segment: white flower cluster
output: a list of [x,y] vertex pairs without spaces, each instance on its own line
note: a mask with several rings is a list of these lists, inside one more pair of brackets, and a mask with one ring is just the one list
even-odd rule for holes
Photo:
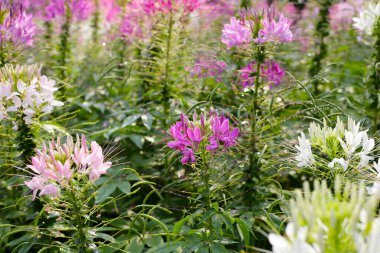
[[[269,240],[273,249],[273,253],[311,253],[334,252],[369,253],[376,253],[380,252],[380,244],[377,242],[380,237],[380,218],[377,214],[378,197],[374,196],[370,197],[367,196],[364,186],[357,187],[356,185],[348,184],[343,187],[338,179],[335,184],[334,195],[325,182],[320,183],[316,181],[313,186],[314,190],[312,192],[309,185],[306,182],[303,192],[297,190],[296,199],[291,201],[291,214],[290,221],[287,225],[285,235],[283,236],[273,233],[269,233]],[[335,240],[339,237],[339,241]]]
[[317,245],[311,246],[307,241],[307,228],[303,227],[296,230],[294,223],[291,222],[287,224],[286,231],[286,238],[282,236],[272,233],[268,236],[269,241],[273,247],[273,253],[319,253],[321,252]]
[[354,28],[358,29],[358,30],[363,32],[368,35],[371,36],[374,30],[375,26],[375,25],[379,23],[380,13],[380,3],[370,3],[360,12],[358,17],[354,17],[353,19],[354,25],[353,23]]
[[367,132],[368,130],[361,131],[360,124],[348,117],[347,130],[341,120],[338,117],[336,127],[334,128],[329,127],[325,121],[323,126],[312,122],[308,130],[309,132],[310,139],[306,138],[303,132],[298,139],[298,145],[296,145],[297,154],[295,158],[299,167],[303,167],[322,166],[330,168],[341,168],[346,172],[350,166],[356,168],[361,168],[369,166],[369,162],[374,158],[370,155],[375,146],[375,142],[373,138],[369,138]]
[[10,113],[21,113],[26,124],[31,124],[33,117],[42,113],[51,113],[54,107],[63,105],[62,102],[55,100],[53,93],[59,89],[55,87],[56,82],[47,78],[46,76],[41,75],[39,66],[35,65],[25,66],[18,66],[7,65],[0,69],[0,121],[6,118],[8,118]]

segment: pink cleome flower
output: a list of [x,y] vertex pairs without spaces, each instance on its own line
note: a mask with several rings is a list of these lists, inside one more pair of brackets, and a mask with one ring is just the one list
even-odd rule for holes
[[226,24],[224,25],[224,29],[222,31],[222,37],[221,41],[225,44],[226,44],[228,49],[234,47],[247,48],[252,40],[252,35],[251,28],[240,20],[237,19],[233,17],[230,20],[230,24]]
[[51,20],[57,17],[65,17],[67,12],[66,8],[69,8],[71,15],[76,19],[74,20],[80,21],[88,19],[93,12],[94,10],[94,5],[92,1],[90,0],[50,0],[45,8],[45,19],[47,20]]
[[223,61],[221,61],[213,59],[209,59],[202,57],[196,61],[196,62],[194,66],[192,67],[190,72],[192,77],[203,78],[215,78],[220,83],[221,79],[223,73],[226,69],[227,68],[227,64]]
[[181,114],[181,120],[174,124],[170,129],[170,135],[175,140],[168,142],[167,146],[172,149],[179,150],[182,154],[181,162],[184,164],[191,163],[196,163],[196,155],[200,150],[202,146],[209,152],[217,151],[222,146],[224,150],[233,146],[237,143],[236,139],[239,134],[239,128],[231,129],[229,125],[229,119],[222,115],[220,116],[215,112],[210,112],[210,117],[209,121],[204,114],[200,114],[200,121],[195,113],[191,122],[184,114]]
[[0,38],[0,44],[5,44],[3,43],[9,42],[16,46],[25,46],[29,47],[33,46],[34,38],[37,31],[37,26],[33,23],[33,19],[32,15],[26,13],[23,8],[22,4],[12,3],[7,3],[7,1],[0,1],[0,14],[3,16],[0,20]]
[[[277,62],[271,60],[261,64],[260,71],[260,77],[266,81],[270,88],[277,86],[281,83],[285,75],[285,70],[281,68]],[[245,88],[249,87],[254,86],[256,79],[256,63],[253,61],[246,66],[240,70],[240,84]]]
[[[222,31],[222,36],[221,41],[226,44],[228,49],[235,47],[246,49],[252,41],[257,44],[263,44],[268,42],[281,43],[289,42],[293,40],[293,34],[290,29],[291,22],[281,14],[275,17],[273,9],[266,9],[260,14],[253,10],[249,11],[243,10],[241,14],[241,20],[233,17],[230,20],[230,24],[224,25],[224,29]],[[257,35],[253,34],[253,30],[259,27],[258,33]]]
[[95,181],[99,179],[102,174],[106,174],[107,170],[111,167],[112,163],[104,161],[104,157],[102,149],[95,141],[91,142],[91,149],[88,148],[84,134],[81,139],[78,136],[75,144],[70,136],[67,137],[67,142],[61,146],[60,139],[58,139],[56,143],[53,139],[48,148],[45,145],[41,150],[37,150],[37,155],[32,158],[32,164],[26,166],[32,171],[33,176],[31,180],[24,182],[33,192],[33,201],[39,191],[39,196],[48,195],[55,197],[59,195],[60,190],[65,188],[73,180],[77,177],[81,177],[81,175],[88,175],[89,181]]

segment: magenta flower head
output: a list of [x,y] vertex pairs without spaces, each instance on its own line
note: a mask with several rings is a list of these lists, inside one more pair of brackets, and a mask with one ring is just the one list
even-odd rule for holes
[[208,120],[205,114],[201,114],[199,120],[196,113],[194,114],[192,122],[183,114],[181,114],[181,120],[175,123],[170,129],[170,135],[174,140],[168,142],[167,146],[172,149],[179,150],[182,154],[181,162],[184,164],[190,163],[195,164],[197,161],[196,157],[200,156],[200,152],[204,149],[210,153],[216,152],[218,150],[225,150],[237,144],[236,140],[239,134],[239,128],[230,129],[229,119],[222,115],[220,116],[215,112],[211,112]]
[[[276,86],[280,84],[285,76],[285,70],[280,67],[279,63],[272,60],[269,60],[260,65],[260,76],[266,83],[271,89]],[[255,85],[256,77],[256,71],[257,67],[256,63],[253,61],[239,71],[240,73],[239,77],[240,79],[240,84],[244,87],[242,88],[247,88]]]
[[7,3],[7,1],[0,1],[0,44],[3,45],[8,42],[14,46],[26,46],[28,47],[33,46],[34,38],[37,31],[37,28],[32,19],[33,19],[32,15],[26,13],[23,8],[22,4],[12,3]]
[[33,201],[39,191],[39,196],[48,195],[54,197],[58,196],[60,192],[71,185],[75,181],[86,180],[90,182],[93,182],[99,179],[102,174],[105,174],[112,164],[111,162],[105,162],[104,155],[102,149],[95,141],[91,142],[91,147],[89,150],[84,134],[80,139],[78,136],[75,144],[72,138],[68,136],[65,144],[61,145],[60,138],[56,142],[52,140],[48,147],[44,146],[41,150],[36,151],[37,155],[31,158],[32,164],[26,166],[30,169],[33,176],[31,180],[25,182],[25,185],[29,187],[33,192]]

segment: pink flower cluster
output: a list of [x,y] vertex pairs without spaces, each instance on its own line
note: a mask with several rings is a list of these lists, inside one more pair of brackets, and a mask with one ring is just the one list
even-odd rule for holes
[[144,10],[148,15],[152,15],[158,12],[164,13],[168,13],[174,10],[177,10],[182,8],[185,12],[192,12],[194,11],[201,6],[202,0],[144,0],[143,2]]
[[[46,2],[47,4],[45,8],[45,20],[51,20],[58,17],[58,18],[65,17],[67,10],[66,8],[69,8],[72,16],[78,21],[84,20],[88,19],[91,14],[93,13],[94,9],[94,3],[90,0],[53,0]],[[39,1],[36,1],[36,5],[37,3]]]
[[132,0],[126,5],[123,21],[121,22],[120,29],[121,34],[126,37],[130,40],[133,37],[140,38],[138,39],[149,37],[149,32],[151,29],[153,22],[154,22],[153,17],[158,14],[167,14],[173,11],[178,11],[183,9],[184,12],[187,13],[193,12],[201,6],[202,0]]
[[[263,64],[261,64],[260,69],[260,76],[266,81],[270,88],[273,88],[274,86],[278,86],[282,81],[285,75],[285,70],[281,68],[279,64],[276,62],[272,60],[268,61],[267,61]],[[240,82],[244,89],[245,88],[250,87],[254,85],[256,80],[256,63],[253,61],[246,66],[240,70]]]
[[56,143],[53,139],[48,148],[45,145],[41,150],[37,150],[37,155],[32,158],[32,164],[26,166],[32,170],[33,178],[25,183],[33,192],[33,198],[34,200],[39,190],[39,196],[48,195],[55,197],[59,195],[60,190],[68,186],[71,180],[81,175],[88,175],[90,181],[95,181],[111,167],[112,163],[104,161],[104,157],[102,149],[95,141],[91,141],[91,149],[88,148],[84,134],[81,139],[77,135],[77,140],[75,144],[69,135],[65,144],[61,145],[59,138]]
[[191,68],[191,75],[192,77],[203,78],[215,78],[219,83],[221,80],[221,76],[226,69],[227,68],[227,64],[223,61],[216,60],[212,59],[207,59],[201,58],[196,61],[195,65]]
[[6,42],[11,42],[15,46],[19,46],[23,45],[28,47],[33,46],[34,37],[37,31],[37,27],[32,20],[33,19],[32,15],[26,13],[23,9],[22,5],[18,4],[11,4],[6,1],[0,1],[0,17],[1,15],[0,24],[0,44],[4,44]]
[[196,155],[203,146],[208,152],[213,152],[219,149],[221,146],[225,149],[232,147],[237,143],[236,139],[239,134],[239,128],[231,129],[229,125],[229,119],[222,115],[219,116],[216,112],[210,112],[210,118],[208,121],[205,115],[201,113],[199,121],[197,114],[194,114],[192,122],[183,114],[181,114],[181,120],[177,122],[170,129],[170,134],[174,141],[167,142],[168,147],[174,149],[179,150],[182,154],[181,162],[184,164],[191,163],[196,163]]
[[[293,41],[293,34],[290,29],[291,22],[281,14],[276,18],[272,10],[267,10],[264,14],[260,15],[253,11],[249,14],[247,11],[242,13],[242,20],[232,17],[230,20],[230,24],[225,24],[222,33],[221,41],[226,44],[228,49],[234,47],[238,47],[244,49],[248,47],[251,42],[258,44],[263,44],[268,42],[283,43]],[[260,28],[257,35],[253,34],[253,31],[258,25]]]
[[330,24],[332,29],[336,31],[337,30],[346,30],[350,28],[351,27],[352,19],[355,15],[355,9],[353,5],[347,2],[340,2],[342,3],[337,3],[331,6],[331,7],[329,11]]

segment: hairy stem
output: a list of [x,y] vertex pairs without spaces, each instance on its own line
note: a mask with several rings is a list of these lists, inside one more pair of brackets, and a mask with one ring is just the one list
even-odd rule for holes
[[[172,32],[174,20],[173,22],[172,12],[169,15],[168,33],[168,37],[166,43],[165,65],[164,74],[164,78],[162,94],[163,103],[164,111],[164,115],[166,118],[169,114],[170,104],[169,105],[170,91],[169,77],[170,73],[170,59],[171,55],[170,54],[171,46]],[[164,123],[164,127],[167,127],[167,121],[165,117]]]
[[27,164],[31,161],[30,160],[35,153],[36,144],[35,141],[35,136],[31,128],[31,126],[27,125],[24,120],[22,115],[17,119],[18,131],[17,139],[18,145],[18,149],[20,153],[20,159],[23,165]]
[[373,122],[373,126],[375,130],[376,131],[380,130],[379,119],[379,109],[380,103],[379,99],[380,93],[379,95],[380,89],[380,18],[374,28],[373,32],[376,37],[376,39],[374,45],[374,49],[376,50],[373,57],[373,61],[370,67],[370,76],[367,82],[368,87],[368,91],[369,90],[374,92],[370,92],[372,99],[373,102],[371,106],[374,110]]
[[80,205],[80,201],[77,199],[76,195],[77,193],[73,190],[71,190],[71,196],[73,201],[72,206],[73,204],[73,211],[74,225],[76,233],[76,246],[78,251],[76,252],[80,253],[84,253],[86,251],[87,237],[86,239],[85,229],[84,231],[85,224],[82,217],[82,208]]
[[251,6],[251,0],[241,0],[241,2],[240,7],[243,8],[250,8]]
[[259,168],[257,151],[257,138],[256,134],[258,117],[260,113],[259,93],[261,89],[261,77],[260,79],[261,71],[261,66],[265,59],[264,50],[263,46],[258,46],[256,56],[256,69],[255,88],[253,96],[252,112],[251,117],[251,137],[250,142],[251,150],[249,160],[250,160],[248,177],[250,178],[254,175],[255,171]]
[[92,23],[92,40],[94,44],[97,44],[98,42],[98,36],[100,16],[99,5],[99,1],[97,0],[95,0],[95,7],[96,11],[94,13]]
[[327,45],[325,41],[326,38],[329,34],[329,10],[332,4],[333,4],[333,0],[322,0],[320,3],[319,19],[316,25],[316,36],[318,39],[318,48],[313,58],[312,59],[311,66],[309,70],[309,76],[313,79],[312,83],[315,95],[319,94],[319,82],[317,78],[315,78],[322,69],[322,62],[328,54],[327,49]]
[[[62,26],[62,31],[60,35],[59,57],[58,60],[58,78],[62,81],[66,81],[67,77],[67,63],[70,53],[70,46],[69,41],[70,37],[71,19],[71,10],[66,5],[66,15],[64,24]],[[64,100],[66,91],[65,85],[63,85],[61,89],[61,93]]]
[[4,47],[5,46],[1,44],[0,47],[0,67],[6,66],[4,65],[7,63],[6,59],[6,55]]

